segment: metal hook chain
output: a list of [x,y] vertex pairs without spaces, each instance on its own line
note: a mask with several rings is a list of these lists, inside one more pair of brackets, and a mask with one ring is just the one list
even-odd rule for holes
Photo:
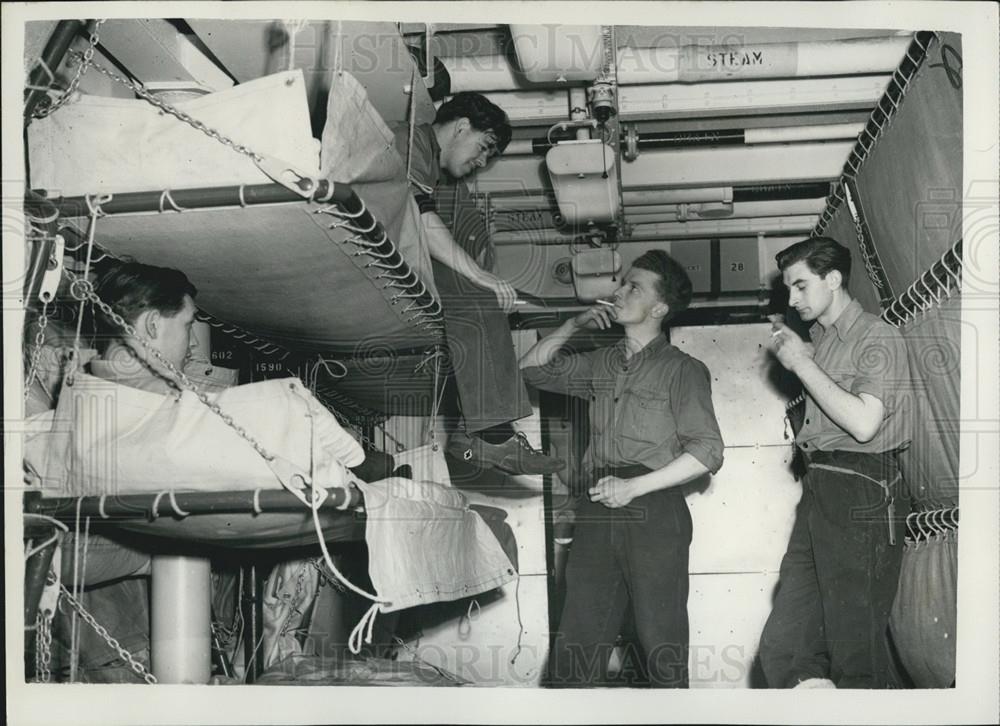
[[24,395],[25,401],[29,396],[30,388],[37,376],[37,371],[45,339],[45,332],[48,322],[48,311],[49,303],[45,301],[38,320],[38,328],[34,340],[34,346],[31,354],[30,365],[25,384]]
[[117,653],[119,657],[129,665],[131,669],[147,683],[152,685],[158,682],[155,676],[147,670],[145,666],[139,661],[115,639],[73,595],[64,585],[60,584],[60,588],[62,595],[87,624]]
[[[72,80],[64,93],[55,100],[50,102],[47,106],[36,108],[32,115],[36,118],[42,118],[51,114],[67,102],[76,91],[79,84],[89,68],[98,66],[93,64],[93,59],[99,40],[98,30],[102,24],[106,22],[106,19],[97,19],[89,37],[89,44],[86,50],[82,53],[80,63]],[[56,69],[50,69],[51,73]]]
[[51,682],[51,652],[52,634],[51,630],[52,614],[47,615],[40,611],[36,615],[36,641],[35,664],[35,682],[46,683]]

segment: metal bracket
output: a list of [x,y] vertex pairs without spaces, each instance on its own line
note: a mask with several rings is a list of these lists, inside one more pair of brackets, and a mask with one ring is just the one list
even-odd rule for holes
[[38,297],[44,303],[50,303],[54,298],[61,280],[64,261],[65,238],[60,234],[54,236],[53,244],[39,290]]

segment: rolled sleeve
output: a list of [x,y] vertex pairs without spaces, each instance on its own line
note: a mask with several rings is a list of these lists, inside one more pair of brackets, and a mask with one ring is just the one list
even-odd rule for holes
[[865,393],[877,398],[883,405],[888,413],[893,410],[895,394],[909,387],[910,375],[908,354],[905,342],[897,330],[886,325],[874,328],[857,346],[853,361],[857,371],[851,383],[850,392],[854,395]]
[[711,380],[707,366],[692,358],[684,362],[672,382],[671,403],[677,427],[677,435],[683,451],[693,456],[713,474],[717,473],[723,463],[724,446],[711,398]]
[[525,382],[541,390],[570,395],[583,398],[589,397],[593,378],[593,361],[591,355],[583,354],[567,355],[561,354],[544,366],[523,368],[521,372]]

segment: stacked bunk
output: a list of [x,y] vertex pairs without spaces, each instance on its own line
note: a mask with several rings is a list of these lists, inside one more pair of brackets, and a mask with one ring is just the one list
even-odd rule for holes
[[[28,124],[30,191],[27,201],[32,261],[27,294],[41,311],[42,342],[50,303],[62,293],[81,305],[103,306],[88,280],[97,261],[106,257],[183,270],[198,290],[199,317],[215,326],[215,334],[248,344],[269,359],[295,362],[299,378],[255,382],[229,399],[231,411],[211,400],[187,377],[180,374],[181,404],[190,406],[198,423],[175,422],[176,426],[205,426],[206,440],[228,442],[216,450],[193,442],[186,456],[141,458],[142,436],[117,437],[114,427],[128,394],[91,383],[71,368],[55,409],[34,419],[37,485],[26,497],[26,535],[46,545],[32,548],[25,605],[26,622],[34,622],[38,603],[54,586],[49,575],[56,537],[48,537],[52,524],[79,533],[104,526],[138,533],[178,562],[207,548],[266,549],[319,545],[328,573],[372,604],[351,636],[352,653],[370,639],[376,614],[487,592],[516,578],[510,530],[497,510],[472,509],[461,493],[431,482],[413,482],[389,464],[373,485],[315,452],[315,420],[345,423],[357,411],[382,418],[393,410],[381,360],[396,360],[392,392],[410,385],[407,414],[428,414],[443,368],[418,365],[427,358],[437,361],[444,328],[426,250],[421,244],[418,211],[408,188],[406,163],[393,147],[393,134],[372,105],[362,84],[341,67],[329,75],[323,140],[313,139],[303,71],[287,70],[208,95],[163,96],[88,59],[86,64],[136,94],[137,100],[79,95],[52,106]],[[376,592],[365,592],[339,573],[325,542],[365,540],[370,549],[368,574]],[[205,682],[208,662],[193,663],[161,662],[162,681]],[[258,627],[244,632],[247,680],[260,674]],[[260,624],[261,582],[248,579],[246,624]],[[286,411],[262,410],[275,386],[291,385],[294,402]],[[201,575],[179,575],[159,589],[182,601]],[[434,111],[419,82],[409,101],[410,123]],[[61,423],[74,417],[88,425],[68,430]],[[285,446],[295,429],[303,429],[298,444]],[[287,426],[259,418],[292,416]],[[109,460],[91,461],[108,449],[117,452]],[[155,604],[153,670],[157,670]],[[288,681],[288,671],[279,671],[272,682]],[[207,618],[207,604],[190,604]]]

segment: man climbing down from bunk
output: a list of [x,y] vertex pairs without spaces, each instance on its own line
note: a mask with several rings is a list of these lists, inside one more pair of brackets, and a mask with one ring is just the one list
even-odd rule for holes
[[442,171],[456,180],[469,176],[503,151],[512,136],[506,113],[479,93],[461,92],[439,108],[433,124],[400,127],[396,133],[397,149],[407,162],[408,176],[421,213],[421,220],[433,265],[434,280],[442,302],[447,337],[465,430],[451,434],[448,453],[471,463],[489,465],[513,474],[548,474],[561,470],[566,462],[532,448],[523,434],[515,431],[511,423],[533,413],[523,381],[519,375],[507,315],[513,310],[517,294],[509,282],[487,271],[474,261],[467,237],[457,240],[438,214],[434,193],[442,182]]
[[[529,350],[520,361],[526,381],[540,388],[590,400],[590,442],[584,465],[590,473],[590,488],[577,510],[575,535],[566,571],[567,594],[549,664],[548,684],[555,687],[609,685],[609,658],[630,606],[649,684],[655,687],[688,687],[688,552],[692,534],[691,519],[681,486],[722,467],[723,443],[712,405],[710,375],[705,365],[671,345],[664,334],[667,322],[689,305],[693,288],[684,268],[662,251],[648,251],[636,260],[613,297],[613,309],[598,304],[568,321]],[[624,326],[625,337],[614,345],[570,356],[559,349],[583,328],[606,329],[614,322]]]
[[905,402],[911,384],[905,342],[898,331],[863,309],[847,290],[852,260],[849,250],[831,238],[817,237],[798,242],[777,254],[776,259],[790,293],[789,303],[804,321],[813,321],[808,344],[784,324],[775,323],[772,335],[775,353],[781,364],[799,378],[807,394],[803,424],[795,439],[807,465],[796,520],[780,571],[779,589],[760,643],[761,664],[770,687],[885,688],[895,684],[886,629],[900,571],[905,519],[910,506],[895,456],[911,440]]

